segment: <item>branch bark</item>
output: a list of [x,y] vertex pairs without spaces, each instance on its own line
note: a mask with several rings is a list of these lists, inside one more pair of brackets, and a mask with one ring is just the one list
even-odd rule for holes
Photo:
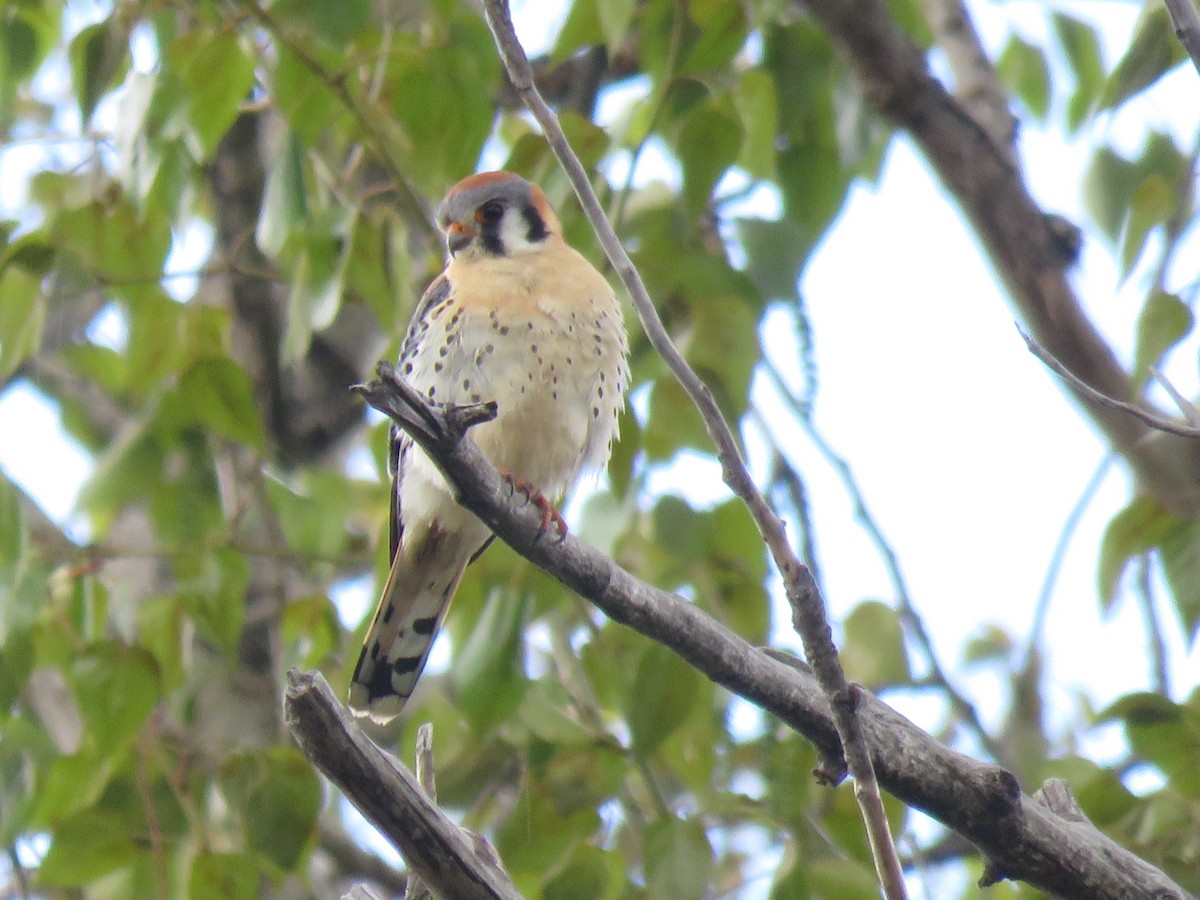
[[[1020,175],[986,132],[930,73],[923,53],[892,18],[882,0],[808,0],[795,6],[812,14],[848,54],[859,75],[867,99],[881,113],[910,134],[971,223],[1023,319],[1036,339],[1086,384],[1107,397],[1133,399],[1136,395],[1131,380],[1084,312],[1065,274],[1075,259],[1074,247],[1064,237],[1060,219],[1041,210],[1031,197]],[[1200,445],[1158,433],[1120,411],[1106,408],[1072,387],[1072,393],[1119,454],[1127,461],[1143,488],[1176,513],[1187,516],[1200,516]]]
[[[542,538],[540,512],[511,492],[471,439],[462,437],[465,421],[451,410],[432,408],[384,362],[379,367],[381,379],[355,389],[408,432],[439,466],[461,502],[516,551],[600,608],[609,617],[668,647],[711,679],[764,709],[813,742],[824,761],[838,761],[842,749],[830,704],[812,672],[803,662],[781,653],[757,649],[677,595],[666,593],[639,581],[607,557],[568,534],[560,543]],[[1184,900],[1187,896],[1170,878],[1095,830],[1061,818],[1023,794],[1011,772],[975,761],[942,745],[871,694],[859,690],[857,711],[880,785],[906,804],[925,812],[977,845],[989,862],[989,873],[1024,881],[1068,900],[1123,900],[1133,896]],[[479,418],[479,410],[468,410],[466,421]]]
[[389,840],[403,854],[411,869],[441,896],[458,900],[521,900],[518,893],[502,870],[478,851],[471,838],[442,812],[424,791],[414,775],[379,748],[351,720],[320,673],[305,673],[294,669],[289,671],[285,700],[285,719],[304,753]]

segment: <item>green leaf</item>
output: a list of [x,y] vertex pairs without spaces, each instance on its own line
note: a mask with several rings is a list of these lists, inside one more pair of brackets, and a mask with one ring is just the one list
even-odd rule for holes
[[367,495],[358,489],[355,483],[340,473],[329,469],[310,469],[301,477],[296,477],[285,483],[274,477],[266,478],[264,485],[269,499],[278,516],[289,544],[296,553],[304,557],[318,559],[334,557],[343,552],[352,529],[351,519],[359,516],[365,496],[375,496],[372,492],[379,489],[377,485],[366,484]]
[[700,217],[708,206],[714,188],[727,169],[736,161],[742,145],[743,131],[740,118],[729,108],[730,104],[709,102],[697,106],[685,119],[676,142],[676,150],[683,173],[683,195],[689,217],[695,219]]
[[213,31],[198,29],[188,32],[167,50],[168,61],[187,87],[187,114],[189,125],[199,144],[199,155],[203,160],[211,157],[221,139],[237,117],[241,107],[248,99],[254,82],[254,61],[243,49],[237,32],[225,29]]
[[[143,398],[151,391],[156,391],[166,375],[176,372],[181,361],[181,348],[183,324],[183,307],[157,289],[140,293],[130,301],[127,319],[129,327],[128,341],[124,353],[128,381],[123,385],[134,397]],[[167,409],[171,412],[186,413],[186,407],[180,409]]]
[[6,381],[23,362],[35,353],[39,347],[45,320],[45,307],[39,280],[19,268],[11,267],[0,272],[0,381]]
[[1192,521],[1181,524],[1172,530],[1161,543],[1160,551],[1165,577],[1184,631],[1190,641],[1194,640],[1200,623],[1200,522]]
[[1129,725],[1151,725],[1176,722],[1180,719],[1181,708],[1169,699],[1159,694],[1148,692],[1140,692],[1122,696],[1096,715],[1097,723],[1119,720]]
[[525,685],[523,643],[522,639],[527,621],[529,600],[523,592],[502,589],[491,592],[480,616],[460,652],[456,653],[453,677],[458,689],[459,706],[477,733],[485,734],[510,717],[520,704]]
[[530,680],[516,717],[531,733],[544,741],[564,747],[590,747],[601,741],[609,740],[608,734],[582,722],[572,714],[573,709],[571,697],[560,682],[550,679]]
[[546,883],[541,896],[543,900],[579,900],[584,897],[596,900],[607,900],[620,896],[623,885],[624,862],[618,854],[585,844],[577,848],[570,862],[556,875]]
[[1149,4],[1144,9],[1125,54],[1115,68],[1104,87],[1099,104],[1100,109],[1116,107],[1152,84],[1187,57],[1175,33],[1175,28],[1166,6],[1161,4]]
[[1083,179],[1083,198],[1088,214],[1108,240],[1115,243],[1126,215],[1129,201],[1140,180],[1135,166],[1108,146],[1101,146],[1095,151],[1086,168]]
[[687,14],[696,27],[694,33],[695,39],[685,56],[679,70],[681,74],[695,74],[728,64],[745,43],[748,33],[748,24],[745,17],[745,9],[741,3],[729,3],[724,0],[692,0],[687,5]]
[[666,818],[654,822],[646,829],[643,852],[645,861],[647,894],[651,897],[671,898],[675,900],[701,899],[708,896],[713,869],[712,850],[703,826],[697,821]]
[[32,817],[34,824],[43,828],[54,825],[96,803],[109,783],[114,767],[112,759],[98,759],[96,754],[90,750],[57,757],[47,766],[42,769]]
[[32,77],[58,40],[62,17],[60,12],[45,5],[22,5],[12,4],[5,19],[0,22],[0,67],[4,80],[11,84],[23,82]]
[[[403,156],[406,167],[418,183],[440,190],[444,189],[451,173],[464,173],[472,170],[490,133],[494,112],[491,99],[499,71],[494,45],[480,16],[478,25],[457,33],[455,45],[441,47],[438,52],[394,53],[390,96],[392,121],[396,122],[407,139],[397,153]],[[428,103],[429,86],[436,85],[447,96],[455,98],[453,103]]]
[[[5,722],[0,732],[0,841],[10,846],[18,835],[31,828],[30,812],[38,797],[36,780],[38,771],[45,765],[45,760],[54,753],[44,729],[29,718],[14,717]],[[0,671],[8,664],[7,651],[0,655]],[[4,697],[6,708],[11,701]]]
[[605,44],[610,54],[614,54],[622,45],[628,32],[637,5],[636,0],[606,0],[606,2],[595,4],[598,15],[600,27],[603,33]]
[[105,21],[84,27],[71,42],[69,53],[74,93],[80,107],[82,121],[85,125],[89,122],[100,99],[113,88],[130,63],[127,19],[123,16],[113,16]]
[[236,653],[245,617],[246,589],[249,578],[249,565],[243,555],[229,548],[215,548],[211,550],[179,555],[174,560],[180,598],[203,634],[218,645],[231,657]]
[[766,300],[791,299],[797,296],[797,284],[803,267],[814,245],[814,236],[789,218],[776,221],[746,218],[736,220],[737,236],[747,256],[746,271]]
[[692,321],[688,333],[679,339],[680,346],[688,361],[709,387],[725,415],[732,420],[738,419],[748,406],[749,390],[754,368],[760,356],[757,316],[750,306],[735,297],[714,295],[695,298],[691,305]]
[[326,329],[335,319],[344,295],[344,282],[349,258],[343,251],[343,241],[331,231],[339,225],[334,225],[329,232],[318,226],[312,228],[296,246],[299,251],[299,257],[295,264],[288,300],[287,325],[281,350],[282,358],[288,362],[299,362],[308,350],[312,334]]
[[768,179],[774,177],[777,133],[777,98],[774,80],[763,70],[755,68],[743,72],[733,94],[734,105],[739,117],[744,137],[736,163],[753,178]]
[[365,29],[371,26],[373,5],[367,0],[340,0],[336,3],[315,3],[310,0],[281,0],[272,6],[272,14],[277,21],[286,22],[289,29],[302,28],[315,38],[328,44],[343,53],[347,50],[346,46]]
[[150,654],[138,648],[130,648],[110,641],[97,645],[76,659],[71,669],[70,678],[85,724],[85,737],[100,754],[111,754],[124,748],[135,736],[157,702],[160,690],[158,668]]
[[158,280],[171,244],[171,230],[165,218],[135,209],[123,195],[106,195],[104,202],[93,201],[59,210],[50,230],[60,251],[74,254],[92,275],[107,282],[106,289],[116,296],[126,299],[163,296]]
[[23,234],[5,245],[0,260],[0,271],[12,265],[19,268],[32,276],[41,277],[48,273],[57,256],[57,248],[51,237],[42,229]]
[[1095,29],[1085,22],[1059,12],[1055,12],[1050,15],[1054,32],[1075,77],[1075,89],[1068,102],[1066,121],[1069,132],[1074,132],[1086,119],[1104,84],[1105,73],[1098,35]]
[[857,605],[846,618],[844,623],[845,635],[840,655],[848,676],[874,690],[885,686],[909,683],[911,678],[901,626],[896,611],[882,602],[868,601]]
[[1009,38],[996,63],[998,74],[1010,87],[1030,112],[1039,120],[1045,120],[1049,108],[1050,94],[1050,74],[1043,51],[1014,34]]
[[52,833],[50,846],[38,869],[37,884],[42,887],[71,887],[84,885],[133,862],[137,851],[132,839],[118,818],[109,813],[97,811],[85,811],[70,819]]
[[160,596],[141,601],[137,607],[137,632],[140,646],[153,656],[159,671],[164,692],[170,692],[178,688],[184,681],[184,617],[182,604],[178,598],[173,596]]
[[261,211],[255,233],[256,242],[267,255],[278,256],[287,241],[309,217],[308,193],[304,180],[304,153],[296,135],[290,133],[283,141],[282,147],[268,175]]
[[689,397],[672,375],[664,375],[653,382],[650,396],[649,413],[643,436],[643,444],[648,460],[655,461],[670,459],[681,449],[690,448],[711,453],[712,444],[703,421]]
[[288,601],[281,620],[280,636],[286,652],[285,666],[298,666],[308,669],[314,668],[324,662],[338,646],[342,632],[336,608],[327,596],[319,594]]
[[853,898],[875,896],[879,890],[877,878],[872,868],[852,860],[819,859],[811,862],[808,868],[808,877],[815,897],[836,897]]
[[1108,612],[1115,598],[1121,576],[1129,560],[1159,545],[1179,525],[1179,521],[1151,498],[1143,496],[1136,498],[1109,522],[1101,544],[1098,575],[1098,584],[1102,611]]
[[1136,338],[1133,369],[1135,391],[1141,390],[1149,378],[1149,368],[1157,365],[1167,351],[1192,331],[1195,319],[1190,308],[1176,296],[1156,290],[1148,297],[1141,310],[1136,327]]
[[174,410],[182,419],[181,424],[195,424],[210,429],[218,434],[258,450],[265,449],[265,439],[263,425],[253,397],[251,384],[244,370],[228,358],[209,358],[194,364],[183,375],[173,396],[168,402],[179,406]]
[[1150,230],[1166,221],[1174,209],[1177,201],[1173,185],[1159,175],[1151,175],[1143,181],[1133,193],[1121,239],[1120,268],[1122,277],[1127,276],[1140,256]]
[[399,217],[391,210],[363,210],[356,210],[350,230],[350,237],[344,247],[340,268],[345,272],[345,287],[371,309],[382,331],[393,334],[400,326],[400,317],[405,308],[400,299],[411,289],[410,263],[406,245],[406,231]]
[[[521,875],[531,874],[539,886],[547,871],[553,871],[585,840],[595,834],[601,822],[595,806],[568,806],[545,784],[539,781],[529,785],[523,785],[515,807],[496,830],[496,849],[521,889]],[[523,895],[533,896],[527,889]]]
[[652,512],[653,538],[667,551],[686,563],[696,562],[702,558],[709,542],[709,521],[699,514],[681,497],[667,495],[658,500]]
[[275,871],[282,874],[296,871],[313,845],[316,835],[316,820],[321,804],[321,786],[306,758],[296,751],[285,747],[274,747],[267,750],[243,753],[230,759],[222,770],[220,780],[222,791],[241,817],[248,847]]
[[241,853],[204,852],[198,855],[193,862],[188,884],[188,900],[254,900],[259,894],[260,880],[259,871],[252,855]]
[[634,752],[644,758],[652,754],[689,716],[699,688],[699,675],[691,666],[665,647],[655,643],[647,647],[638,663],[632,689],[626,700],[626,716],[630,730]]
[[[327,131],[335,110],[339,109],[339,101],[331,89],[290,46],[276,46],[278,60],[270,74],[273,100],[290,128],[305,146],[311,146]],[[327,66],[326,72],[336,63],[336,53],[318,46],[312,54],[317,62]],[[303,3],[305,7],[336,8],[336,4]]]

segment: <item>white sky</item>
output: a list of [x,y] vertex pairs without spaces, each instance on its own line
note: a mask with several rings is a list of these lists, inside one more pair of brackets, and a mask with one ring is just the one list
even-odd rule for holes
[[[820,374],[819,421],[827,437],[854,467],[869,504],[898,554],[912,594],[948,670],[956,671],[963,642],[994,622],[1022,640],[1063,523],[1106,449],[1019,338],[1009,309],[964,222],[905,140],[895,142],[878,186],[857,186],[801,283],[814,328]],[[1083,518],[1060,572],[1046,628],[1049,698],[1059,720],[1083,695],[1099,708],[1118,695],[1149,686],[1149,664],[1142,620],[1128,599],[1108,619],[1099,618],[1095,579],[1099,542],[1108,518],[1128,501],[1127,478],[1115,467]],[[1079,181],[1090,145],[1103,136],[1132,152],[1151,126],[1167,128],[1190,147],[1200,118],[1196,72],[1185,67],[1119,115],[1101,117],[1072,145],[1025,122],[1019,145],[1032,191],[1042,206],[1084,224]],[[0,398],[0,466],[29,490],[58,521],[67,520],[90,461],[63,436],[54,412],[30,390],[18,386]],[[798,431],[790,441],[808,479],[828,602],[837,617],[865,598],[891,596],[884,569],[857,525],[841,488]],[[1136,274],[1121,286],[1105,249],[1090,241],[1072,278],[1101,330],[1127,362],[1144,285]],[[1045,42],[1044,4],[1016,0],[998,4],[971,3],[989,48],[999,47],[1011,27],[1039,43]],[[1136,5],[1077,3],[1058,6],[1102,25],[1110,65],[1137,17]],[[1182,698],[1200,683],[1200,652],[1182,647],[1172,611],[1160,587],[1159,610],[1168,627],[1173,695]],[[704,500],[724,496],[715,464],[693,463],[657,474],[653,485]],[[998,712],[995,672],[954,673],[992,725]],[[558,20],[533,1],[517,5],[522,37],[535,49]],[[1171,359],[1166,371],[1186,396],[1198,394],[1195,339]],[[1077,736],[1091,752],[1112,758],[1122,746],[1114,729],[1102,727]],[[4,150],[0,206],[10,215],[19,203],[12,151]],[[778,359],[793,353],[779,327],[767,331],[768,350]],[[651,153],[639,170],[643,178],[672,176]],[[928,726],[930,710],[914,703],[903,709]],[[1190,270],[1177,273],[1180,283],[1196,278]]]

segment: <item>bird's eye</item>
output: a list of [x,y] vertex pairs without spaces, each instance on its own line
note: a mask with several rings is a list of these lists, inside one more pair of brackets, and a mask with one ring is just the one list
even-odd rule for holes
[[504,210],[503,204],[498,201],[489,201],[479,208],[477,215],[482,224],[493,225],[498,224],[503,216]]

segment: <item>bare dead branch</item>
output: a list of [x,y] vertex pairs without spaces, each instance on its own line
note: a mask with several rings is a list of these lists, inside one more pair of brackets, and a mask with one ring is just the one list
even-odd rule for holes
[[403,854],[411,870],[443,897],[465,900],[519,900],[520,896],[500,867],[481,857],[471,837],[449,819],[424,792],[414,776],[392,757],[384,753],[352,721],[320,673],[308,673],[289,670],[285,699],[286,721],[303,752],[383,834]]
[[1077,376],[1035,339],[1018,326],[1018,330],[1031,352],[1049,368],[1070,384],[1074,389],[1099,405],[1124,412],[1154,429],[1170,434],[1195,440],[1200,437],[1200,428],[1183,425],[1152,413],[1134,404],[1114,399],[1093,388]]
[[485,13],[510,80],[541,127],[549,145],[568,176],[601,246],[631,296],[647,337],[699,411],[716,448],[726,485],[745,503],[779,571],[806,654],[831,701],[846,760],[855,781],[855,795],[866,825],[880,882],[893,900],[906,897],[902,873],[860,724],[856,721],[853,691],[845,677],[834,645],[823,599],[809,570],[801,563],[788,542],[783,523],[757,488],[740,454],[737,441],[709,389],[681,355],[668,334],[640,276],[608,220],[580,161],[571,148],[556,115],[539,93],[528,58],[514,31],[507,0],[484,0]]
[[[371,405],[395,417],[437,464],[461,502],[513,549],[597,606],[605,615],[664,645],[714,681],[764,709],[811,741],[823,760],[838,760],[842,748],[828,699],[809,667],[796,658],[757,649],[685,600],[639,581],[609,558],[569,534],[560,542],[542,537],[540,511],[511,492],[469,436],[461,440],[438,438],[458,430],[447,421],[430,425],[431,420],[448,418],[448,411],[432,407],[385,362],[380,364],[380,379],[356,389]],[[1020,879],[1068,900],[1106,900],[1151,895],[1166,900],[1183,900],[1188,896],[1164,874],[1094,830],[1077,829],[1022,794],[1013,774],[948,749],[869,693],[859,690],[854,699],[880,785],[907,805],[923,811],[973,842],[1007,878]]]

